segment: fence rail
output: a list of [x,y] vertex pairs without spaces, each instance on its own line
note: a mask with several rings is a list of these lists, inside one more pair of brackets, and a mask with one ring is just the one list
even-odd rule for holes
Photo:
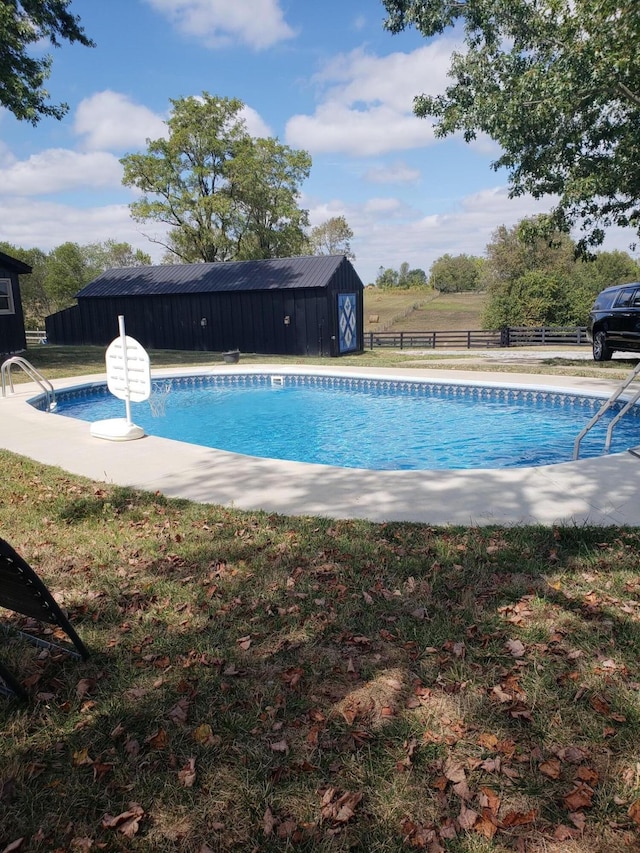
[[25,333],[27,345],[38,344],[46,343],[47,337],[46,331],[32,330],[26,330]]
[[475,349],[498,347],[534,346],[555,345],[584,345],[588,343],[586,327],[553,328],[549,327],[512,327],[499,330],[437,331],[419,332],[408,331],[398,332],[386,331],[365,333],[365,344],[371,349],[379,347],[402,349],[431,349],[442,348]]

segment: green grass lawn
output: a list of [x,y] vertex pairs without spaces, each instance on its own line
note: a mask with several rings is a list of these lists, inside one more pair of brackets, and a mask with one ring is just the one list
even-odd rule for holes
[[[431,853],[619,853],[640,850],[640,530],[563,527],[434,528],[428,525],[287,517],[197,504],[90,481],[0,450],[0,533],[33,565],[64,607],[92,654],[87,664],[40,650],[20,639],[4,639],[1,658],[24,682],[31,696],[27,704],[0,700],[0,851],[75,853],[98,850],[197,853],[212,851],[427,851]],[[101,370],[84,351],[59,370]],[[5,613],[15,627],[34,627]]]

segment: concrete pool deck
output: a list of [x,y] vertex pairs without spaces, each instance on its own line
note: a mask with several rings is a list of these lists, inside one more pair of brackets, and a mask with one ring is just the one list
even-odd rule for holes
[[[27,401],[41,392],[37,384],[14,384],[14,393],[0,398],[0,448],[98,481],[139,488],[199,502],[285,514],[368,519],[374,521],[413,521],[439,525],[545,524],[640,526],[640,458],[628,452],[543,467],[452,471],[369,471],[254,458],[149,436],[134,441],[112,442],[92,437],[87,422],[37,411]],[[273,373],[307,372],[413,378],[507,386],[515,385],[607,396],[620,382],[590,378],[423,368],[343,368],[339,366],[302,368],[274,365],[252,366],[245,369]],[[230,373],[244,368],[229,366],[153,371],[153,377],[199,373]],[[54,381],[55,390],[106,380],[104,374]]]

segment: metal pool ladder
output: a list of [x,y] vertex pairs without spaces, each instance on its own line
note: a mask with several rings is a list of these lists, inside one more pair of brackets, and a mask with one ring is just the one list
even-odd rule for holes
[[46,406],[46,411],[52,411],[57,407],[55,391],[50,381],[41,375],[29,361],[20,356],[13,356],[3,362],[0,371],[1,375],[2,393],[2,397],[6,397],[7,378],[11,393],[15,393],[14,390],[11,372],[11,367],[15,365],[21,368],[29,377],[32,381],[37,383],[45,394]]
[[[581,431],[575,440],[574,445],[573,459],[577,460],[579,456],[580,443],[584,437],[600,420],[604,415],[637,377],[640,372],[640,363],[639,361],[619,386],[614,391],[609,398]],[[628,400],[623,407],[614,417],[611,421],[608,427],[605,441],[604,452],[608,452],[611,444],[613,430],[615,426],[619,421],[631,408],[640,398],[640,389],[638,389]]]

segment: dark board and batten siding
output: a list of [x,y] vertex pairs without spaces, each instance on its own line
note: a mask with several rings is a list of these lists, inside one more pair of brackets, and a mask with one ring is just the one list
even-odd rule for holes
[[26,340],[23,311],[20,293],[19,275],[31,273],[32,267],[0,251],[0,278],[2,285],[0,292],[0,357],[24,351],[26,347]]
[[219,264],[203,264],[132,268],[108,271],[78,293],[78,306],[47,318],[47,337],[51,343],[63,343],[107,345],[117,334],[117,316],[124,315],[127,332],[147,348],[213,351],[238,350],[266,354],[339,356],[338,293],[354,293],[358,322],[355,342],[350,352],[360,352],[363,348],[363,285],[351,263],[340,255]]

